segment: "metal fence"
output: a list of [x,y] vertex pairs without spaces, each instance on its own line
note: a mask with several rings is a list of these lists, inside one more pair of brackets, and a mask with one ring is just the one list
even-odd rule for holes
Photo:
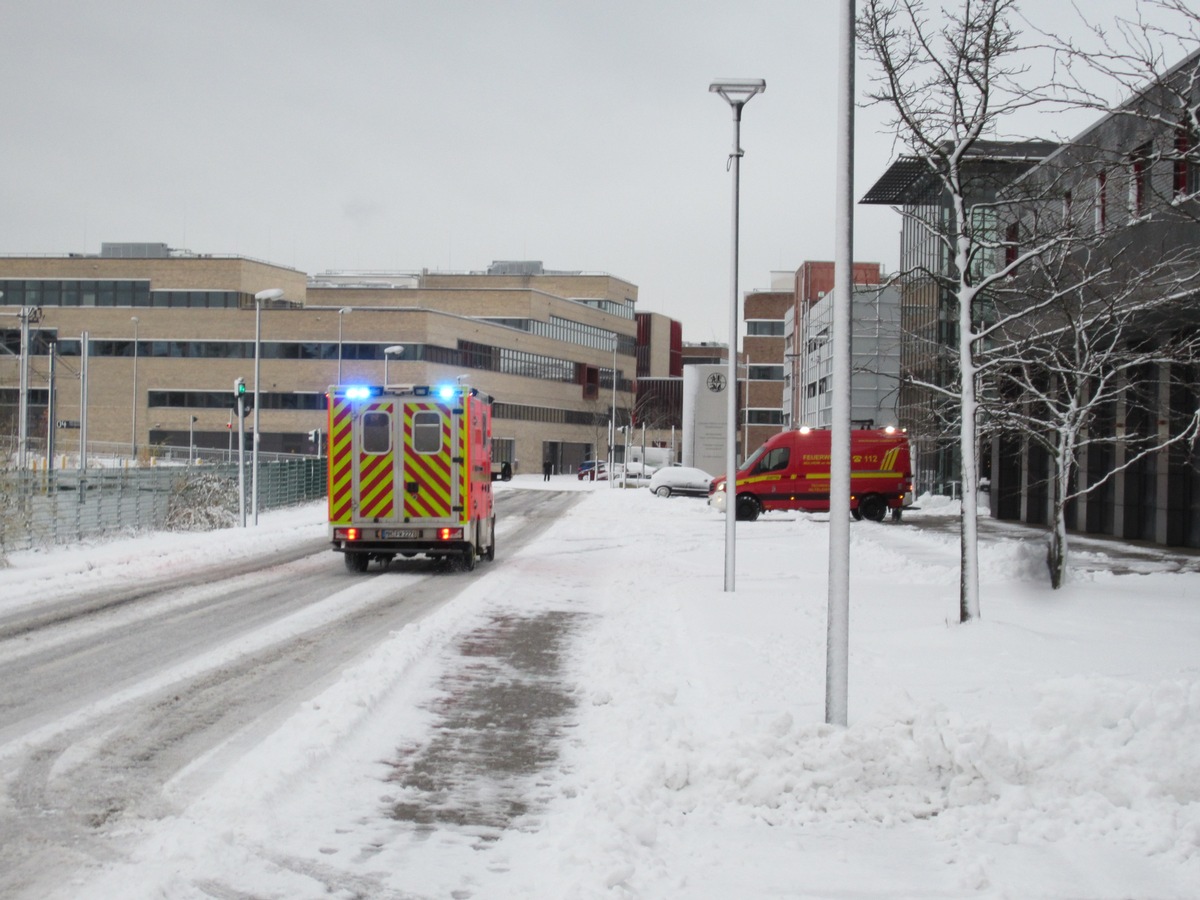
[[[85,470],[0,471],[0,554],[42,546],[69,543],[116,533],[170,528],[172,498],[177,498],[199,479],[221,485],[222,500],[229,508],[238,509],[238,468],[236,463],[216,465],[90,468]],[[277,462],[259,462],[259,512],[295,505],[324,497],[326,490],[326,459],[303,458]],[[252,475],[246,471],[245,488],[249,495]],[[247,516],[252,504],[247,496]]]

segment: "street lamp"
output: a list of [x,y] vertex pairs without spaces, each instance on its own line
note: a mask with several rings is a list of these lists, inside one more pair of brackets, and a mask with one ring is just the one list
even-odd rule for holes
[[392,345],[384,349],[385,364],[384,377],[384,388],[389,384],[388,366],[388,359],[394,356],[398,357],[403,355],[404,351],[403,345]]
[[710,84],[709,91],[720,95],[731,107],[734,121],[733,146],[729,161],[733,174],[731,295],[730,308],[730,334],[728,354],[727,401],[725,572],[724,590],[731,593],[735,587],[735,555],[736,478],[737,398],[738,279],[740,160],[743,153],[740,147],[740,128],[742,109],[754,95],[765,91],[765,80],[742,80],[717,81]]
[[278,299],[284,295],[282,289],[273,288],[260,291],[255,294],[256,313],[255,320],[255,355],[253,401],[254,406],[253,417],[252,474],[252,515],[254,524],[258,525],[258,489],[260,430],[260,371],[261,349],[261,317],[262,303]]
[[343,316],[352,311],[350,307],[343,307],[338,310],[338,358],[337,381],[338,386],[342,384],[342,371],[343,349],[342,336]]
[[197,417],[191,414],[189,424],[189,467],[194,463],[194,425],[197,421]]
[[131,456],[133,463],[137,460],[136,439],[136,430],[138,399],[138,383],[137,378],[138,356],[138,333],[139,319],[136,315],[130,318],[134,328],[133,351],[132,392],[131,452]]

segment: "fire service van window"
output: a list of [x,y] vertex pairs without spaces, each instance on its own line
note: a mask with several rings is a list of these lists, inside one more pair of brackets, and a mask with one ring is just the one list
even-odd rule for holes
[[390,451],[390,437],[391,431],[389,414],[385,412],[368,412],[363,415],[362,426],[362,446],[363,452],[373,454],[381,454]]
[[413,448],[415,452],[425,454],[438,453],[442,448],[442,437],[441,416],[438,412],[425,411],[415,413],[413,419]]

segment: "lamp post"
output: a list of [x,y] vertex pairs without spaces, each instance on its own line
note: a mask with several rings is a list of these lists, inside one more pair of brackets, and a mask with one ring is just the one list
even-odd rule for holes
[[385,363],[384,374],[384,385],[385,387],[389,384],[388,361],[392,356],[398,357],[403,355],[404,349],[403,345],[392,345],[384,349],[384,359]]
[[727,405],[725,571],[724,590],[731,593],[735,588],[735,553],[736,482],[737,394],[738,283],[740,160],[743,153],[740,147],[740,128],[742,109],[754,95],[765,91],[765,80],[742,80],[717,81],[710,84],[709,91],[720,95],[731,107],[734,121],[733,146],[729,161],[733,174],[731,295],[730,308],[730,333],[728,354]]
[[252,515],[254,524],[258,525],[258,486],[260,431],[260,371],[261,349],[261,317],[262,303],[277,299],[283,296],[283,290],[276,288],[259,291],[255,295],[255,354],[253,400],[254,406],[252,458]]
[[136,462],[137,455],[136,444],[136,432],[138,397],[138,382],[137,378],[138,358],[138,335],[139,319],[136,315],[130,318],[134,328],[133,351],[132,391],[131,436],[131,461]]
[[194,465],[194,425],[197,421],[197,417],[191,414],[189,424],[189,466]]
[[337,384],[342,384],[343,336],[343,316],[352,311],[350,307],[343,307],[338,310],[338,355]]

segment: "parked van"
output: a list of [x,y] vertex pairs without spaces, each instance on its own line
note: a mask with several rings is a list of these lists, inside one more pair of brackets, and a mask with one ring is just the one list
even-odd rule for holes
[[[802,429],[782,432],[770,438],[741,466],[736,477],[736,515],[738,519],[752,521],[764,510],[829,511],[831,433],[827,430]],[[903,507],[912,504],[912,470],[909,443],[905,434],[897,429],[851,430],[851,512],[855,518],[882,521],[890,509],[893,520],[900,520]],[[726,478],[722,476],[713,480],[709,496],[710,505],[723,511],[727,500]]]

